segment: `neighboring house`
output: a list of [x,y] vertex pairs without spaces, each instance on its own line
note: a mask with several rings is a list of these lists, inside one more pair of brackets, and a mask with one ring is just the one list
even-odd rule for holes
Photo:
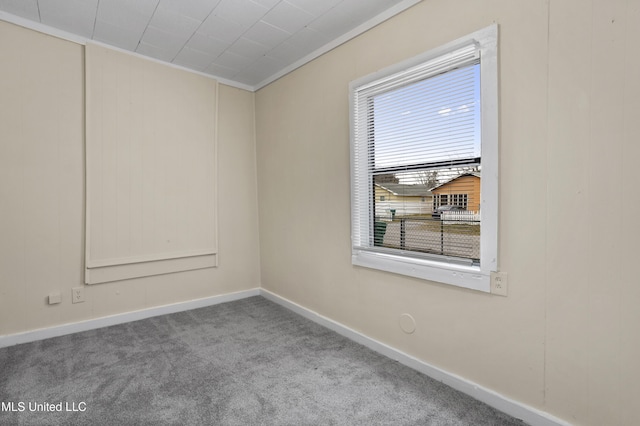
[[431,213],[433,202],[433,197],[431,192],[426,185],[413,185],[393,183],[383,183],[379,184],[375,184],[375,216],[381,218],[391,218],[394,216],[400,216]]
[[433,196],[433,210],[443,205],[455,205],[460,206],[470,211],[480,211],[480,186],[481,176],[480,172],[473,172],[459,175],[431,189]]

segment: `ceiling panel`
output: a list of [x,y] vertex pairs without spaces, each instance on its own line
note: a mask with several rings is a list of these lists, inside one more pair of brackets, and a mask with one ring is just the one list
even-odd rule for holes
[[274,47],[291,37],[291,34],[281,29],[271,25],[263,21],[259,21],[244,33],[243,37],[263,44],[269,46]]
[[162,49],[167,51],[174,52],[173,56],[171,58],[175,57],[185,44],[187,40],[183,38],[179,38],[156,27],[148,26],[143,36],[142,42]]
[[161,6],[176,13],[195,19],[202,22],[217,6],[221,0],[194,0],[190,1],[184,0],[162,0]]
[[309,27],[323,34],[330,39],[334,39],[346,33],[354,27],[353,21],[350,15],[345,13],[339,9],[333,8],[317,19],[312,22]]
[[216,76],[230,80],[233,80],[238,71],[234,69],[229,68],[219,65],[215,63],[211,63],[205,70],[206,72]]
[[198,31],[208,36],[222,40],[231,43],[238,39],[247,29],[238,24],[230,21],[225,20],[213,14],[204,21]]
[[331,39],[323,34],[309,27],[305,27],[289,40],[289,44],[297,47],[304,51],[308,50],[312,52],[313,51],[325,45],[331,41]]
[[230,45],[229,43],[206,35],[198,32],[196,32],[189,40],[184,48],[189,48],[195,50],[201,51],[210,55],[217,57],[227,49]]
[[115,27],[122,28],[126,28],[138,32],[143,33],[149,21],[149,17],[143,14],[134,12],[126,9],[112,8],[108,8],[100,6],[98,12],[96,22],[103,22],[108,23]]
[[252,1],[261,5],[269,9],[270,9],[280,2],[282,0],[252,0]]
[[269,10],[268,8],[250,0],[221,0],[214,13],[221,18],[237,24],[246,29],[250,28],[254,23],[262,18]]
[[213,61],[217,55],[211,55],[204,52],[192,49],[186,47],[180,51],[180,52],[174,60],[173,63],[200,71],[204,71]]
[[294,33],[300,30],[317,17],[285,1],[282,1],[267,13],[262,19],[265,22],[290,33]]
[[161,5],[156,10],[149,24],[150,27],[154,27],[170,34],[175,35],[176,38],[186,41],[196,30],[200,26],[202,22],[184,15],[180,15],[180,14],[165,8]]
[[135,51],[138,45],[144,31],[145,26],[139,27],[120,27],[107,22],[103,22],[99,20],[96,23],[94,33],[94,40],[115,46],[126,50]]
[[265,54],[271,49],[270,47],[245,38],[241,38],[226,50],[229,52],[235,53],[256,60]]
[[215,63],[222,66],[239,71],[254,62],[255,60],[251,58],[233,53],[229,51],[225,51],[224,53],[217,57]]
[[149,44],[141,41],[135,53],[137,53],[167,62],[171,62],[176,55],[176,51],[169,50]]
[[312,51],[307,51],[304,47],[293,45],[290,41],[286,41],[281,44],[277,46],[269,52],[269,56],[276,58],[284,62],[291,64],[306,56],[308,54]]
[[252,84],[252,82],[256,81],[260,82],[266,79],[287,65],[284,62],[269,56],[263,56],[255,62],[252,67],[245,69],[234,76],[234,80],[247,84]]
[[37,0],[0,0],[0,10],[13,14],[17,16],[35,21],[39,21],[39,13],[38,9]]
[[92,38],[95,19],[97,11],[98,0],[47,0],[38,2],[40,17],[42,23],[83,37]]
[[372,18],[387,9],[389,4],[388,0],[367,0],[367,7],[363,8],[361,5],[361,0],[345,0],[336,5],[335,10],[340,13],[347,15],[352,19],[354,23],[359,22],[363,22]]
[[143,27],[147,25],[160,0],[138,0],[134,1],[128,0],[109,0],[99,2],[97,13],[97,19],[124,28],[133,25],[137,27],[142,25]]
[[312,0],[286,0],[290,3],[295,6],[308,12],[315,16],[319,16],[323,14],[335,6],[343,0],[326,0],[322,1]]
[[[370,20],[370,26],[381,21],[370,19],[392,8],[396,14],[421,0],[0,0],[0,11],[3,19],[29,27],[28,20],[33,21],[32,28],[81,42],[83,38],[90,39],[208,74],[237,83],[239,87],[254,89],[276,78],[294,66],[300,66],[302,57],[307,61],[334,46],[331,42]],[[75,40],[69,33],[81,36]],[[67,33],[55,32],[61,29]]]

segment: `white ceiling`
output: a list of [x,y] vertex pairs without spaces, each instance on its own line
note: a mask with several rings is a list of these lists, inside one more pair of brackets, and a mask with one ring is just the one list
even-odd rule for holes
[[0,19],[16,23],[56,35],[52,30],[59,30],[84,40],[92,40],[210,75],[252,90],[259,88],[358,34],[409,7],[421,0],[0,0]]

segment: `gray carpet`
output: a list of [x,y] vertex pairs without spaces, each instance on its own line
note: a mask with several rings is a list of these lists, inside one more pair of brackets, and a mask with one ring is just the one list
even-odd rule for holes
[[[349,340],[261,297],[253,298],[0,349],[0,397],[4,410],[0,411],[0,424],[32,424],[133,425],[150,424],[201,425],[523,425],[523,423],[419,373]],[[35,407],[35,403],[49,403],[49,409],[80,410],[84,411],[41,411],[48,406]],[[23,411],[7,412],[12,401],[14,409]]]

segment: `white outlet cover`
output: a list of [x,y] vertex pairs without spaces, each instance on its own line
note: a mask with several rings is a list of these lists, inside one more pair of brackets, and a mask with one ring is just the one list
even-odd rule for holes
[[508,293],[508,277],[506,272],[491,272],[491,294],[507,297]]
[[72,288],[72,302],[73,304],[77,303],[81,303],[85,301],[84,294],[84,288],[82,287],[76,287]]
[[61,303],[61,296],[60,292],[52,292],[54,293],[50,293],[48,297],[48,304],[52,305],[53,304],[57,304]]

